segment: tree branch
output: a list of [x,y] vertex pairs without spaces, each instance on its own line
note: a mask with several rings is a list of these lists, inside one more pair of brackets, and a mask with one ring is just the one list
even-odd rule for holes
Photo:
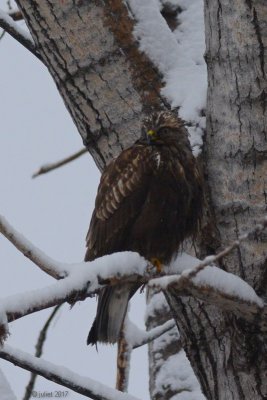
[[96,400],[138,400],[136,397],[120,392],[104,385],[87,377],[83,377],[64,367],[55,365],[49,362],[8,346],[4,346],[0,351],[0,358],[4,359],[24,369],[37,374],[49,380],[66,387],[80,394]]
[[[34,312],[64,303],[82,300],[96,293],[104,285],[113,285],[119,282],[138,282],[144,284],[151,280],[149,284],[165,290],[174,290],[182,295],[190,295],[210,303],[215,304],[223,310],[229,310],[249,321],[255,323],[260,323],[262,329],[265,329],[266,306],[256,294],[252,287],[240,278],[215,267],[208,267],[207,263],[219,259],[239,245],[242,240],[253,238],[264,230],[267,225],[267,218],[253,230],[245,235],[224,251],[201,262],[195,267],[184,271],[178,271],[172,266],[166,271],[177,275],[151,279],[158,276],[157,271],[145,260],[136,253],[128,252],[122,252],[102,257],[92,262],[68,265],[58,263],[48,257],[19,234],[1,216],[0,221],[0,231],[22,252],[43,270],[58,279],[65,277],[50,287],[31,292],[13,296],[4,300],[1,307],[2,327],[4,327],[6,317],[9,322]],[[180,263],[184,258],[180,256]],[[2,335],[6,334],[5,328]],[[205,266],[206,270],[202,271]]]
[[166,321],[165,323],[154,328],[149,331],[142,331],[137,327],[135,328],[139,330],[139,334],[135,335],[135,340],[131,341],[132,348],[135,349],[147,344],[148,344],[161,336],[165,333],[172,329],[176,326],[175,321],[171,319],[171,320]]
[[46,173],[47,173],[64,165],[65,165],[70,162],[73,161],[82,155],[88,152],[89,151],[85,148],[82,148],[82,149],[67,157],[59,161],[45,165],[41,166],[38,171],[35,172],[32,176],[32,178],[34,178]]
[[6,31],[8,33],[16,40],[21,44],[40,60],[42,61],[41,57],[36,48],[32,38],[29,33],[25,31],[17,24],[14,21],[8,14],[1,10],[0,11],[0,27]]
[[201,271],[207,266],[212,264],[229,254],[233,249],[238,248],[243,241],[249,239],[255,240],[255,238],[267,228],[267,215],[260,223],[255,226],[255,228],[241,236],[230,245],[216,255],[208,256],[201,262],[195,267],[192,269],[183,271],[182,276],[184,278],[192,279]]
[[[62,305],[59,305],[54,308],[52,312],[48,318],[40,332],[35,348],[36,348],[35,357],[36,357],[40,358],[43,352],[43,347],[46,339],[48,328],[49,330],[50,325],[61,306]],[[28,400],[32,397],[32,393],[38,375],[32,371],[31,376],[31,377],[27,386],[26,385],[25,393],[23,399],[24,400]]]
[[0,215],[0,231],[15,247],[35,264],[42,270],[51,276],[57,279],[61,279],[68,274],[67,266],[52,259],[36,247],[22,235],[12,227],[4,217]]
[[176,275],[153,279],[149,283],[150,286],[158,289],[175,293],[175,296],[179,295],[184,296],[191,296],[210,304],[215,305],[224,311],[230,311],[251,323],[255,324],[263,331],[267,331],[267,305],[263,302],[261,298],[257,296],[253,288],[240,278],[232,274],[226,272],[216,267],[207,266],[205,271],[201,271],[197,277],[191,278],[182,275],[178,276]]
[[128,325],[129,321],[128,316],[126,316],[120,334],[118,342],[117,357],[117,364],[116,385],[116,389],[122,392],[127,392],[129,380],[130,364],[132,349],[132,347],[127,338],[127,332],[129,328]]
[[[148,273],[148,263],[136,253],[126,252],[122,252],[99,258],[91,262],[83,262],[79,264],[73,264],[71,271],[68,276],[47,287],[32,291],[14,295],[2,300],[0,311],[1,311],[2,320],[6,316],[8,322],[13,321],[29,314],[67,302],[81,301],[95,294],[105,285],[115,285],[120,282],[137,282],[144,283],[148,281],[148,276],[153,276],[151,271]],[[156,276],[156,270],[153,275]]]

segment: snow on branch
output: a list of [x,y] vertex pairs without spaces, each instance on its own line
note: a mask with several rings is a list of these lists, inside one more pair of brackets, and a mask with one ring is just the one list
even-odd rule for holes
[[0,230],[23,254],[29,258],[45,272],[58,279],[56,283],[44,288],[8,297],[2,300],[0,310],[0,339],[4,339],[7,333],[7,322],[20,318],[31,313],[61,304],[67,301],[71,303],[90,297],[96,293],[105,285],[114,285],[120,282],[137,282],[141,284],[147,283],[164,290],[171,289],[182,295],[190,295],[207,302],[215,304],[223,310],[229,310],[251,322],[264,324],[267,312],[266,307],[261,298],[258,297],[253,288],[240,278],[215,267],[208,266],[223,257],[240,245],[241,241],[257,237],[267,226],[267,217],[250,232],[244,235],[227,248],[215,256],[208,257],[202,262],[185,254],[177,258],[176,262],[166,268],[163,273],[174,275],[152,279],[159,276],[156,269],[137,253],[131,252],[124,252],[116,253],[99,258],[91,262],[84,262],[77,264],[64,264],[58,263],[48,257],[10,226],[5,219],[0,217]]
[[42,270],[56,279],[60,279],[64,277],[68,274],[67,267],[65,264],[62,264],[52,259],[46,255],[40,250],[36,247],[28,240],[24,236],[14,229],[4,217],[0,215],[0,232],[22,253],[34,263]]
[[[267,228],[267,218],[265,217],[254,229],[242,236],[225,249],[216,255],[207,257],[202,262],[188,255],[184,254],[180,257],[179,256],[171,267],[171,271],[176,275],[163,277],[152,279],[149,283],[150,286],[158,289],[173,291],[174,289],[176,295],[191,296],[217,306],[222,310],[231,311],[237,315],[252,323],[258,324],[262,330],[267,330],[267,306],[250,285],[237,276],[210,265],[227,255],[243,241],[249,239],[255,239],[263,230]],[[180,273],[179,277],[176,273]]]
[[266,217],[260,222],[262,223],[257,224],[254,229],[248,232],[241,236],[230,245],[216,255],[206,257],[206,258],[195,267],[191,270],[183,271],[182,276],[185,277],[190,278],[188,279],[193,278],[202,270],[207,266],[210,265],[219,260],[230,253],[233,249],[238,248],[243,241],[250,239],[254,240],[256,236],[260,234],[264,230],[267,228],[267,217]]
[[62,366],[56,365],[42,359],[33,356],[18,349],[5,345],[0,349],[0,358],[4,359],[24,369],[37,374],[47,379],[72,390],[80,394],[96,400],[138,400],[136,397],[120,392],[90,378],[81,376],[70,370]]
[[151,342],[158,338],[170,330],[176,325],[174,320],[169,320],[165,322],[165,323],[154,328],[149,331],[144,331],[137,327],[134,323],[129,320],[128,321],[126,327],[127,328],[126,333],[126,338],[128,345],[132,347],[134,349],[138,348]]
[[3,29],[26,48],[33,54],[38,58],[41,60],[41,57],[37,50],[35,46],[35,44],[30,34],[19,26],[9,15],[2,10],[0,10],[0,27]]
[[26,315],[60,304],[67,301],[72,303],[90,297],[96,293],[105,285],[114,285],[120,281],[145,283],[148,280],[147,271],[148,262],[138,254],[131,252],[121,252],[99,258],[91,262],[83,262],[79,264],[73,264],[70,272],[68,276],[47,287],[7,297],[1,301],[0,311],[2,316],[6,315],[8,321],[13,321]]
[[82,148],[82,149],[77,152],[76,152],[65,158],[56,162],[44,165],[39,168],[32,176],[32,178],[35,178],[41,175],[49,172],[67,164],[71,162],[78,158],[82,155],[88,152],[89,151],[85,148]]

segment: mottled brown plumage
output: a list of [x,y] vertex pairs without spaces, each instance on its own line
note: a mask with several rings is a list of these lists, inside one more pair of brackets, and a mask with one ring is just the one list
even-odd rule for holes
[[[120,251],[128,250],[137,252],[149,260],[155,258],[164,264],[168,264],[177,254],[184,239],[197,233],[202,212],[203,195],[202,190],[202,181],[188,141],[188,134],[181,120],[170,112],[160,112],[152,115],[144,121],[141,138],[131,147],[123,151],[118,158],[110,163],[103,173],[99,186],[94,209],[87,237],[87,249],[85,260],[92,260],[98,257]],[[104,288],[101,292],[98,301],[97,315],[88,337],[88,343],[95,344],[97,341],[115,343],[118,337],[130,297],[134,294],[139,286],[133,285],[117,285],[119,286]]]

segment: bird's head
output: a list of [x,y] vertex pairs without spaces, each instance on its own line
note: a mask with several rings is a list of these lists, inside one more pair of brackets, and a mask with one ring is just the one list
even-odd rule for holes
[[179,138],[187,138],[187,131],[183,128],[184,124],[182,120],[175,115],[175,113],[168,111],[163,111],[159,112],[154,112],[149,116],[145,118],[143,122],[142,133],[142,137],[146,138],[149,144],[161,145],[166,144],[173,141],[179,141]]

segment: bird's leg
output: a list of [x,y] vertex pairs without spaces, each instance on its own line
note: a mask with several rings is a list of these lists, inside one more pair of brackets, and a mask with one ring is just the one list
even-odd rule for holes
[[158,273],[161,274],[163,265],[159,259],[155,257],[154,257],[150,259],[150,262],[155,266]]

